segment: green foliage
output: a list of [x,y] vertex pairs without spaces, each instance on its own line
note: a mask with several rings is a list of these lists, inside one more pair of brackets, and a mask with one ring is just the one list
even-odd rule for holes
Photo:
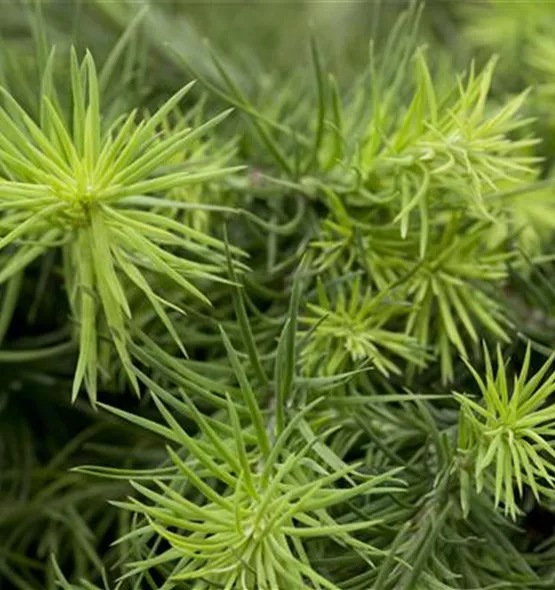
[[415,336],[422,347],[428,346],[430,341],[434,342],[440,359],[442,376],[450,381],[453,377],[453,347],[460,355],[467,356],[465,340],[477,343],[479,330],[486,331],[502,341],[509,340],[504,328],[508,323],[499,288],[503,286],[507,273],[506,266],[512,255],[500,248],[484,248],[480,243],[484,226],[479,223],[467,226],[454,218],[439,237],[437,244],[430,256],[424,259],[422,265],[408,281],[408,296],[414,305],[407,322],[407,333]]
[[[490,62],[480,74],[476,76],[473,65],[466,79],[459,78],[457,91],[450,90],[445,97],[437,95],[423,53],[416,53],[416,93],[408,105],[404,116],[393,119],[386,106],[382,111],[380,96],[376,100],[380,107],[372,121],[372,126],[367,138],[363,138],[360,160],[357,164],[379,187],[377,196],[386,201],[397,201],[394,221],[400,221],[402,236],[407,235],[411,213],[418,211],[420,218],[420,251],[424,254],[428,243],[429,209],[438,207],[463,209],[473,216],[488,217],[487,192],[496,191],[501,181],[519,180],[519,176],[530,171],[529,165],[536,161],[521,152],[535,140],[510,140],[510,134],[527,122],[514,116],[521,110],[525,95],[521,94],[499,108],[488,112],[486,106],[495,62]],[[378,137],[386,129],[388,141],[383,143]]]
[[[524,485],[528,485],[538,500],[540,492],[552,495],[551,489],[554,484],[552,475],[553,467],[551,461],[555,454],[550,439],[553,433],[554,416],[553,409],[544,403],[555,390],[555,373],[548,374],[553,362],[553,356],[529,379],[531,349],[528,345],[519,375],[515,376],[512,388],[508,379],[500,348],[497,348],[497,373],[493,369],[488,351],[484,349],[486,372],[484,381],[475,370],[471,369],[483,399],[483,404],[476,403],[467,395],[455,394],[462,407],[459,434],[459,444],[461,449],[472,457],[475,465],[475,478],[478,491],[482,490],[486,479],[495,493],[495,506],[503,502],[505,511],[516,518],[518,510],[514,493],[514,484],[522,497]],[[495,477],[489,476],[488,469],[494,467]]]
[[21,590],[285,590],[539,590],[555,586],[554,286],[552,281],[555,220],[552,6],[547,3],[442,3],[424,7],[415,2],[294,3],[286,4],[155,2],[21,2],[5,5],[0,24],[0,587]]
[[311,316],[300,320],[312,329],[308,336],[309,342],[303,351],[309,373],[313,368],[309,363],[320,365],[324,360],[323,372],[328,375],[333,375],[366,361],[386,376],[391,372],[399,374],[401,370],[391,356],[416,364],[423,361],[422,349],[419,349],[416,339],[389,327],[400,316],[411,312],[403,301],[395,302],[386,290],[374,297],[370,289],[362,290],[360,276],[358,274],[349,286],[350,295],[343,285],[333,299],[335,308],[331,310],[330,298],[326,295],[323,284],[319,281],[319,306],[307,302],[307,309],[311,312]]
[[498,0],[489,0],[479,4],[461,5],[461,11],[465,24],[462,34],[472,47],[479,48],[486,54],[497,53],[502,58],[504,79],[512,75],[513,79],[509,84],[513,88],[524,80],[530,81],[530,72],[514,65],[522,66],[529,65],[531,55],[534,51],[534,46],[541,36],[549,31],[555,17],[553,6],[548,3],[537,2],[527,5],[518,2],[509,4]]
[[[184,394],[181,401],[155,386],[151,395],[167,425],[140,421],[141,426],[163,435],[169,442],[180,444],[180,452],[168,447],[170,482],[154,478],[154,491],[139,482],[131,482],[143,498],[116,505],[146,517],[146,523],[139,531],[130,532],[129,537],[147,539],[154,534],[168,542],[170,548],[160,555],[128,563],[131,570],[125,576],[134,576],[152,567],[165,567],[166,588],[189,581],[199,588],[217,585],[227,588],[276,588],[289,585],[300,588],[312,585],[333,589],[339,587],[322,576],[311,564],[306,542],[323,537],[347,550],[351,549],[370,564],[374,548],[353,536],[358,531],[367,531],[380,524],[380,520],[371,521],[354,519],[344,512],[339,519],[332,516],[332,510],[356,497],[364,498],[403,491],[402,482],[394,479],[395,470],[369,476],[358,472],[356,464],[332,471],[315,451],[335,429],[330,423],[316,439],[304,440],[302,424],[313,403],[303,409],[283,428],[258,406],[254,393],[227,336],[222,334],[241,389],[242,398],[234,402],[228,394],[226,403],[230,426],[224,432],[219,424],[212,425]],[[200,431],[198,438],[192,438],[178,422],[179,415],[196,418]],[[114,409],[110,410],[134,423],[138,422],[135,416]],[[240,409],[254,426],[252,430],[241,421]],[[117,476],[119,472],[100,470],[99,475]]]
[[[42,95],[40,124],[36,124],[19,106],[10,94],[4,91],[5,107],[0,113],[2,120],[1,148],[3,177],[0,187],[3,215],[1,248],[16,246],[16,250],[5,263],[0,274],[0,282],[6,281],[52,248],[62,248],[64,275],[69,301],[79,329],[80,349],[72,395],[74,399],[85,380],[91,401],[96,401],[98,361],[97,341],[105,330],[112,339],[122,365],[136,388],[136,380],[131,370],[132,362],[127,349],[128,331],[126,324],[131,313],[123,284],[123,277],[142,292],[175,339],[180,342],[164,307],[173,306],[152,289],[148,275],[158,273],[178,283],[185,292],[209,304],[209,299],[191,281],[222,280],[219,276],[224,268],[223,244],[208,235],[173,221],[163,214],[149,211],[149,196],[187,185],[194,185],[234,171],[209,162],[200,169],[195,164],[195,172],[160,168],[183,152],[190,143],[222,120],[225,113],[194,129],[187,127],[159,139],[156,129],[188,91],[190,84],[169,100],[152,116],[137,123],[137,111],[123,115],[105,129],[101,117],[97,75],[93,57],[89,53],[80,65],[74,52],[70,65],[72,96],[72,125],[64,122],[47,72],[42,84],[47,91]],[[178,207],[174,202],[159,200],[161,206]],[[190,259],[171,251],[169,247],[188,253]]]

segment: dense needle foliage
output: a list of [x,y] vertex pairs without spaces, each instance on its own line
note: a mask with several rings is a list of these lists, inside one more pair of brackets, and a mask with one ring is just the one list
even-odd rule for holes
[[555,587],[555,288],[553,283],[555,232],[555,4],[544,2],[358,2],[222,3],[19,0],[1,4],[0,26],[0,590],[429,590],[546,589]]

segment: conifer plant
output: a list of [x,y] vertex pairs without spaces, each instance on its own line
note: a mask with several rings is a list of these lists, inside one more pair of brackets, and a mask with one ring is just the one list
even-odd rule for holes
[[365,2],[203,6],[184,2],[18,1],[3,6],[0,25],[0,590],[535,590],[555,588],[555,289],[553,283],[555,232],[555,83],[554,4],[546,3]]

